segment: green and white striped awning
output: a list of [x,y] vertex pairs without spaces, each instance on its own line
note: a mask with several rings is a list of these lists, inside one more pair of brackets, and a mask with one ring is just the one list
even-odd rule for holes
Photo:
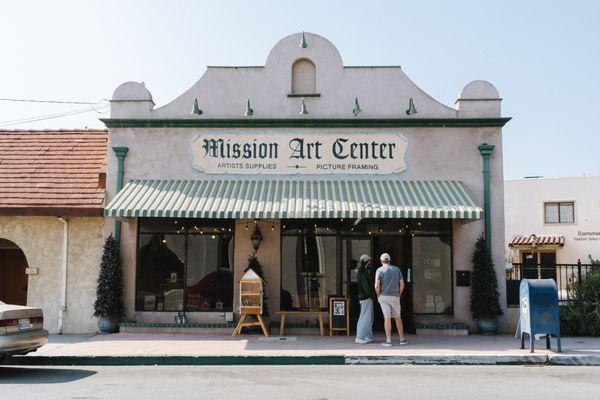
[[478,219],[482,217],[483,209],[475,204],[462,181],[354,180],[320,181],[257,179],[254,180],[134,180],[127,183],[104,210],[105,217],[162,217],[195,218],[269,219],[299,218],[453,218]]

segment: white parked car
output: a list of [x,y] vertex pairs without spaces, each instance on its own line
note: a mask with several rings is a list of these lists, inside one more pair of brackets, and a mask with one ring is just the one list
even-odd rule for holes
[[34,351],[48,342],[48,332],[43,329],[43,311],[39,308],[7,304],[0,301],[0,359],[9,355],[22,355]]

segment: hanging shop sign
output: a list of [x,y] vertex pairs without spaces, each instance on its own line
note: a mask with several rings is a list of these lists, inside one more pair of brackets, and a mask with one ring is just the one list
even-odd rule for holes
[[310,133],[270,134],[261,135],[256,133],[219,133],[195,134],[191,141],[191,146],[194,168],[204,173],[261,174],[333,174],[337,173],[356,174],[385,174],[402,172],[406,169],[405,156],[408,143],[407,138],[400,134],[331,133],[323,134]]

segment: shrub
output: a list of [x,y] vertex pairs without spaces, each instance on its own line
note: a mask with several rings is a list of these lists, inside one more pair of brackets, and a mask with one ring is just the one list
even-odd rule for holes
[[96,291],[97,297],[94,306],[94,317],[106,317],[120,319],[124,315],[123,286],[123,280],[119,248],[117,242],[111,234],[106,240],[104,245]]
[[569,291],[569,298],[566,305],[560,307],[561,333],[565,335],[584,336],[600,336],[600,270],[596,270],[587,273],[582,282]]
[[474,252],[472,256],[473,272],[471,294],[471,313],[474,319],[487,318],[497,318],[503,314],[499,301],[498,283],[490,250],[486,240],[481,236],[476,243]]

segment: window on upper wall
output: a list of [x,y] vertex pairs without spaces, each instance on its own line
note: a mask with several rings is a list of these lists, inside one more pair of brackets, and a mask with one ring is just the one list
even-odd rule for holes
[[574,223],[574,202],[549,202],[544,204],[544,219],[545,223],[549,224],[556,223]]
[[314,63],[306,59],[300,59],[293,64],[292,69],[292,94],[316,94],[316,69]]

